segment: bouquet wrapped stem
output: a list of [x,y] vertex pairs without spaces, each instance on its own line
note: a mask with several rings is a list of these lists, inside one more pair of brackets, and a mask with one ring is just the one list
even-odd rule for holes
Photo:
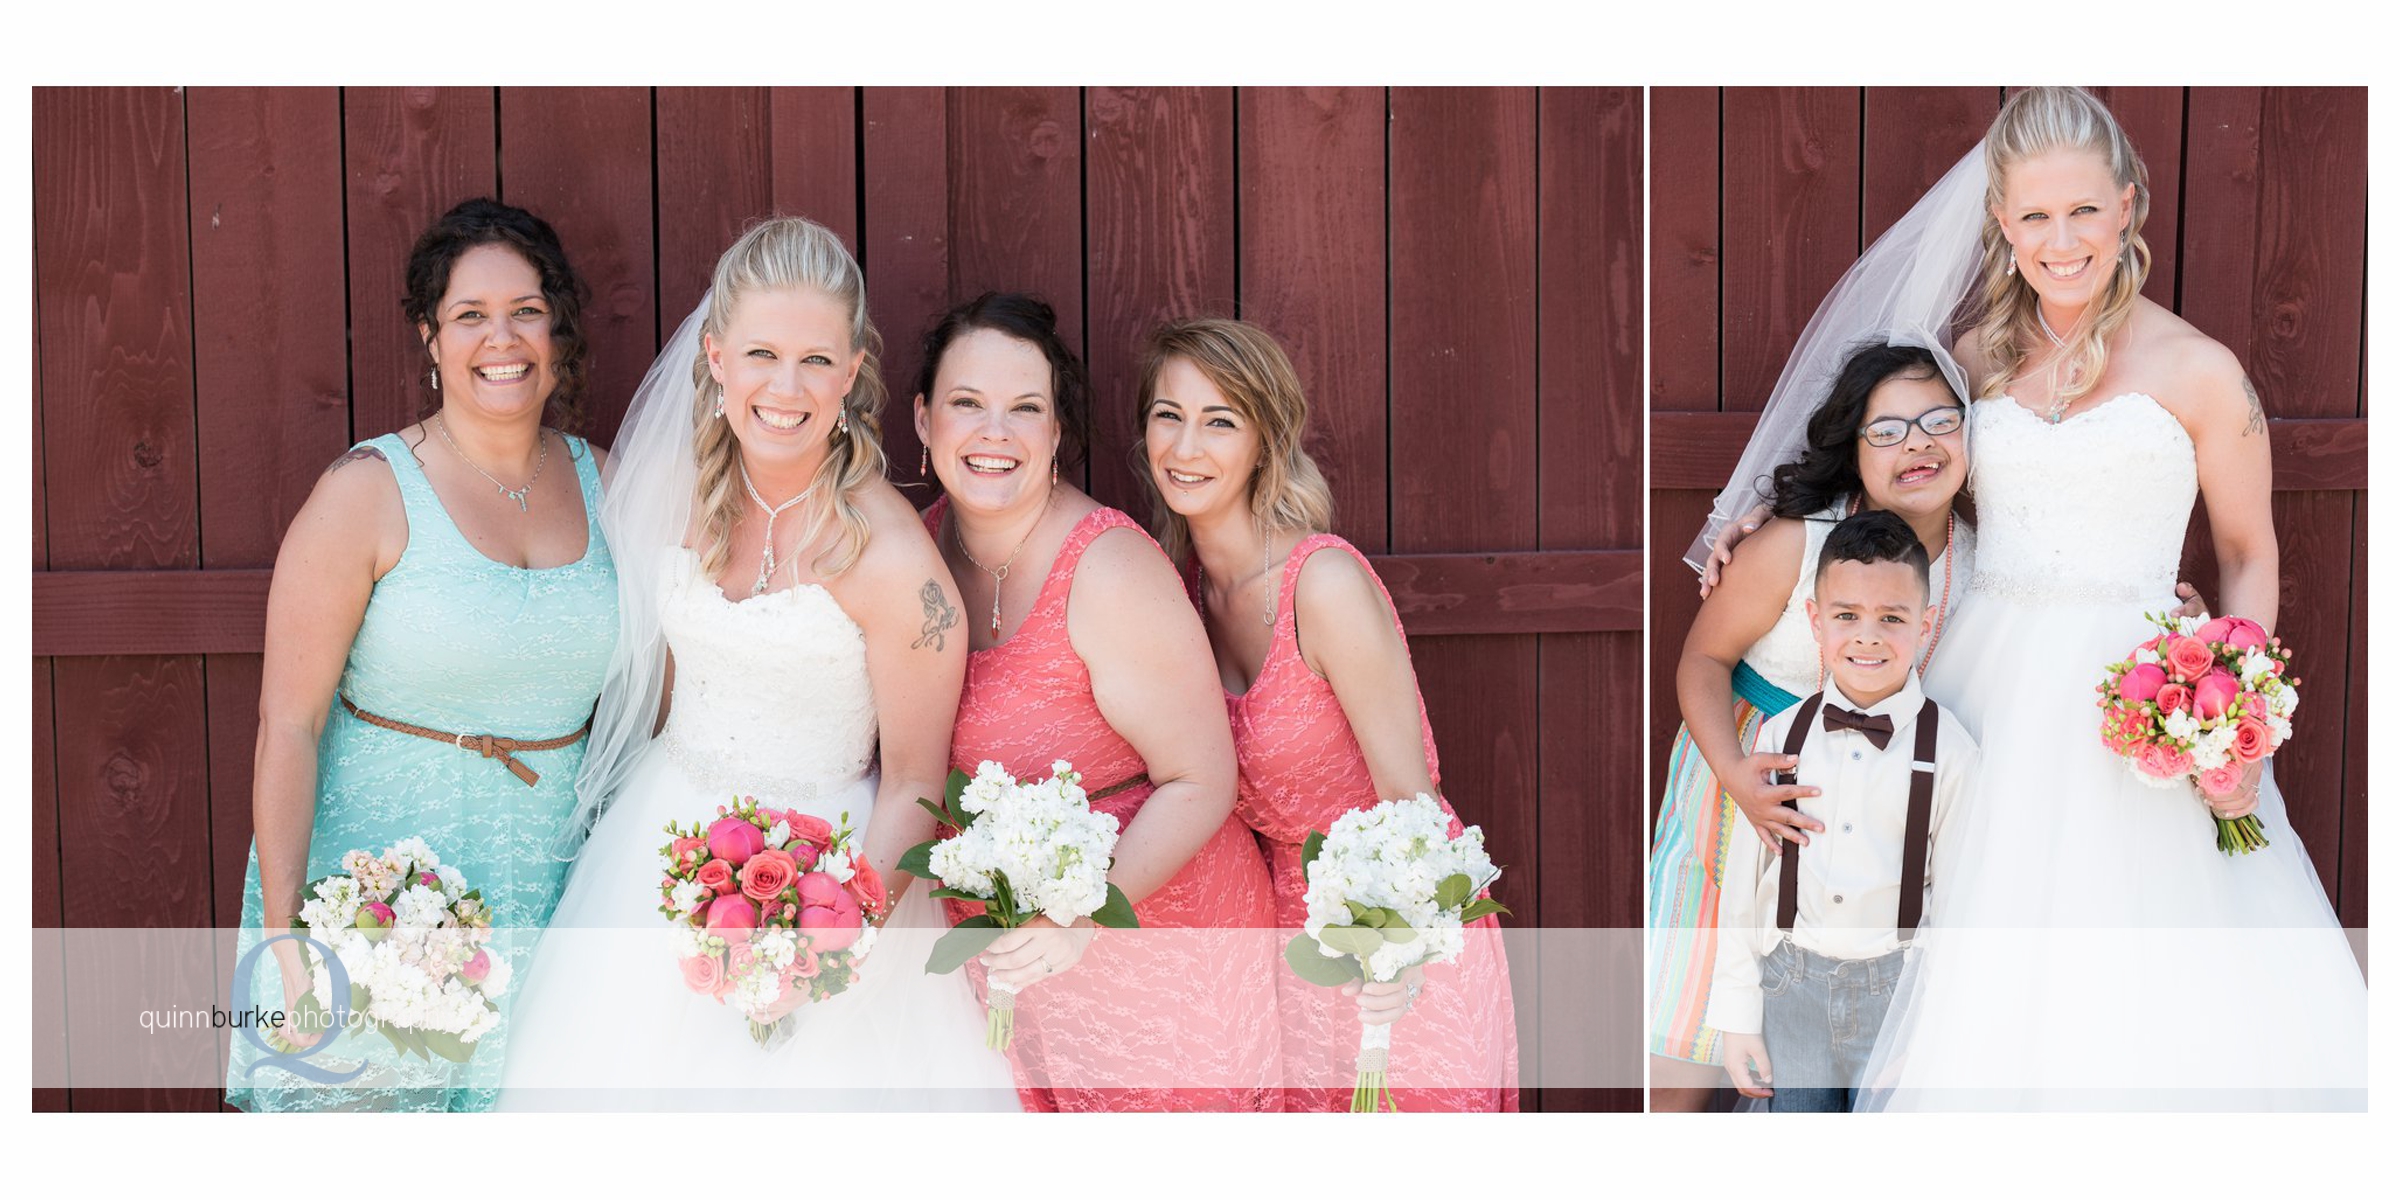
[[1398,1111],[1389,1089],[1388,1080],[1392,1026],[1388,1024],[1362,1026],[1357,1066],[1357,1081],[1354,1087],[1350,1111],[1355,1113]]

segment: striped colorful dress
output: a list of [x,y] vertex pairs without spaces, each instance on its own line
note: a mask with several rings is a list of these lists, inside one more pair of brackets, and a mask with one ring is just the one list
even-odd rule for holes
[[[1713,966],[1720,878],[1730,838],[1755,836],[1693,742],[1688,726],[1679,726],[1669,753],[1669,772],[1649,863],[1648,1041],[1650,1053],[1709,1065],[1722,1062],[1716,1032],[1703,1024]],[[1734,715],[1739,745],[1749,747],[1761,722],[1817,689],[1822,677],[1819,653],[1805,610],[1825,537],[1847,508],[1838,504],[1804,519],[1804,546],[1797,585],[1773,627],[1747,651],[1733,673]],[[1963,583],[1971,554],[1971,532],[1963,521],[1956,526],[1956,545],[1932,562],[1936,596],[1945,573],[1954,570]]]

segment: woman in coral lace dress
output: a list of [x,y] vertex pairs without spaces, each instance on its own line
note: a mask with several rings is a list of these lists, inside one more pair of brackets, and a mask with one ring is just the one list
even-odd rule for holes
[[[1197,564],[1193,584],[1230,713],[1241,773],[1237,812],[1265,841],[1282,937],[1302,927],[1306,913],[1302,841],[1343,814],[1388,798],[1440,793],[1438,759],[1401,626],[1387,594],[1359,550],[1328,532],[1332,503],[1323,476],[1302,447],[1307,405],[1295,371],[1272,337],[1244,322],[1206,318],[1167,325],[1149,340],[1137,412],[1158,534],[1175,560]],[[1392,983],[1331,989],[1309,984],[1282,966],[1276,972],[1287,1110],[1346,1111],[1351,1104],[1361,1023],[1395,1023],[1389,1073],[1398,1106],[1405,1111],[1515,1111],[1519,1106],[1513,1002],[1496,920],[1488,917],[1471,927],[1465,954]]]
[[[1266,869],[1249,830],[1233,812],[1237,768],[1203,633],[1168,561],[1134,521],[1061,480],[1059,463],[1082,456],[1091,416],[1083,367],[1059,337],[1051,308],[1026,296],[988,293],[947,313],[927,335],[916,400],[916,429],[927,450],[919,472],[937,474],[946,495],[925,516],[961,590],[971,655],[950,760],[962,770],[995,760],[1020,779],[1047,775],[1052,761],[1065,758],[1082,774],[1095,810],[1117,817],[1121,830],[1110,878],[1134,903],[1141,929],[1099,932],[1084,920],[1064,929],[1043,918],[1000,936],[970,969],[980,988],[990,981],[1020,990],[1010,1056],[1025,1107],[1034,1111],[1275,1109],[1280,1076],[1274,975],[1280,950]],[[975,910],[951,901],[953,922]]]

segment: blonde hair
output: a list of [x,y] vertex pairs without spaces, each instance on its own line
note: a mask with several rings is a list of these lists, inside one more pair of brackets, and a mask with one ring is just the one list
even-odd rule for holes
[[2152,203],[2146,169],[2118,122],[2096,97],[2076,87],[2035,87],[2018,93],[2004,104],[1986,136],[1987,210],[1981,236],[1983,285],[1972,328],[1995,369],[1977,388],[1979,395],[1994,395],[2014,381],[2035,347],[2048,343],[2040,324],[2037,295],[2029,284],[2007,270],[2014,256],[1998,218],[2007,172],[2019,163],[2057,150],[2082,150],[2099,156],[2118,188],[2134,185],[2133,205],[2119,259],[2090,306],[2089,317],[2067,334],[2062,363],[2067,373],[2053,400],[2066,405],[2090,393],[2098,384],[2108,362],[2107,339],[2130,319],[2151,265],[2151,253],[2140,233]]
[[[883,341],[868,317],[862,271],[835,234],[805,217],[772,218],[747,230],[717,261],[703,331],[711,339],[722,339],[741,299],[759,291],[811,289],[837,300],[850,314],[850,349],[866,352],[842,407],[848,427],[829,434],[830,450],[811,485],[830,492],[830,504],[808,506],[814,515],[798,545],[811,544],[830,516],[842,528],[842,536],[813,564],[822,576],[836,576],[856,563],[869,541],[870,523],[857,501],[861,489],[885,473],[885,457],[880,444],[880,415],[886,394],[879,359]],[[716,412],[723,390],[711,375],[705,349],[694,362],[695,498],[703,572],[713,579],[728,564],[732,530],[751,502],[741,484],[738,442]]]
[[[1260,460],[1250,485],[1252,513],[1267,531],[1327,532],[1332,522],[1332,495],[1323,474],[1302,445],[1309,407],[1296,372],[1275,338],[1256,326],[1233,319],[1201,318],[1171,322],[1153,331],[1145,345],[1136,412],[1136,430],[1145,428],[1156,398],[1159,379],[1168,360],[1179,358],[1191,362],[1260,433]],[[1153,505],[1153,531],[1172,560],[1181,563],[1192,550],[1188,522],[1167,506],[1153,479],[1144,437],[1133,442],[1138,476]]]

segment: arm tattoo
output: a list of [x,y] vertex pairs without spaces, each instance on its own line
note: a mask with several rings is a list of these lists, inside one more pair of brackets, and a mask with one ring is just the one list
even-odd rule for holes
[[910,648],[931,648],[939,652],[945,645],[945,632],[958,624],[959,617],[958,610],[948,602],[943,590],[936,581],[929,579],[920,590],[919,596],[924,612],[924,621],[920,636]]
[[2242,380],[2242,387],[2248,402],[2248,417],[2244,429],[2244,435],[2263,434],[2266,430],[2266,419],[2260,397],[2246,374]]
[[382,461],[386,458],[381,451],[370,446],[360,446],[349,450],[331,463],[325,470],[324,474],[330,474],[353,462],[370,459]]

